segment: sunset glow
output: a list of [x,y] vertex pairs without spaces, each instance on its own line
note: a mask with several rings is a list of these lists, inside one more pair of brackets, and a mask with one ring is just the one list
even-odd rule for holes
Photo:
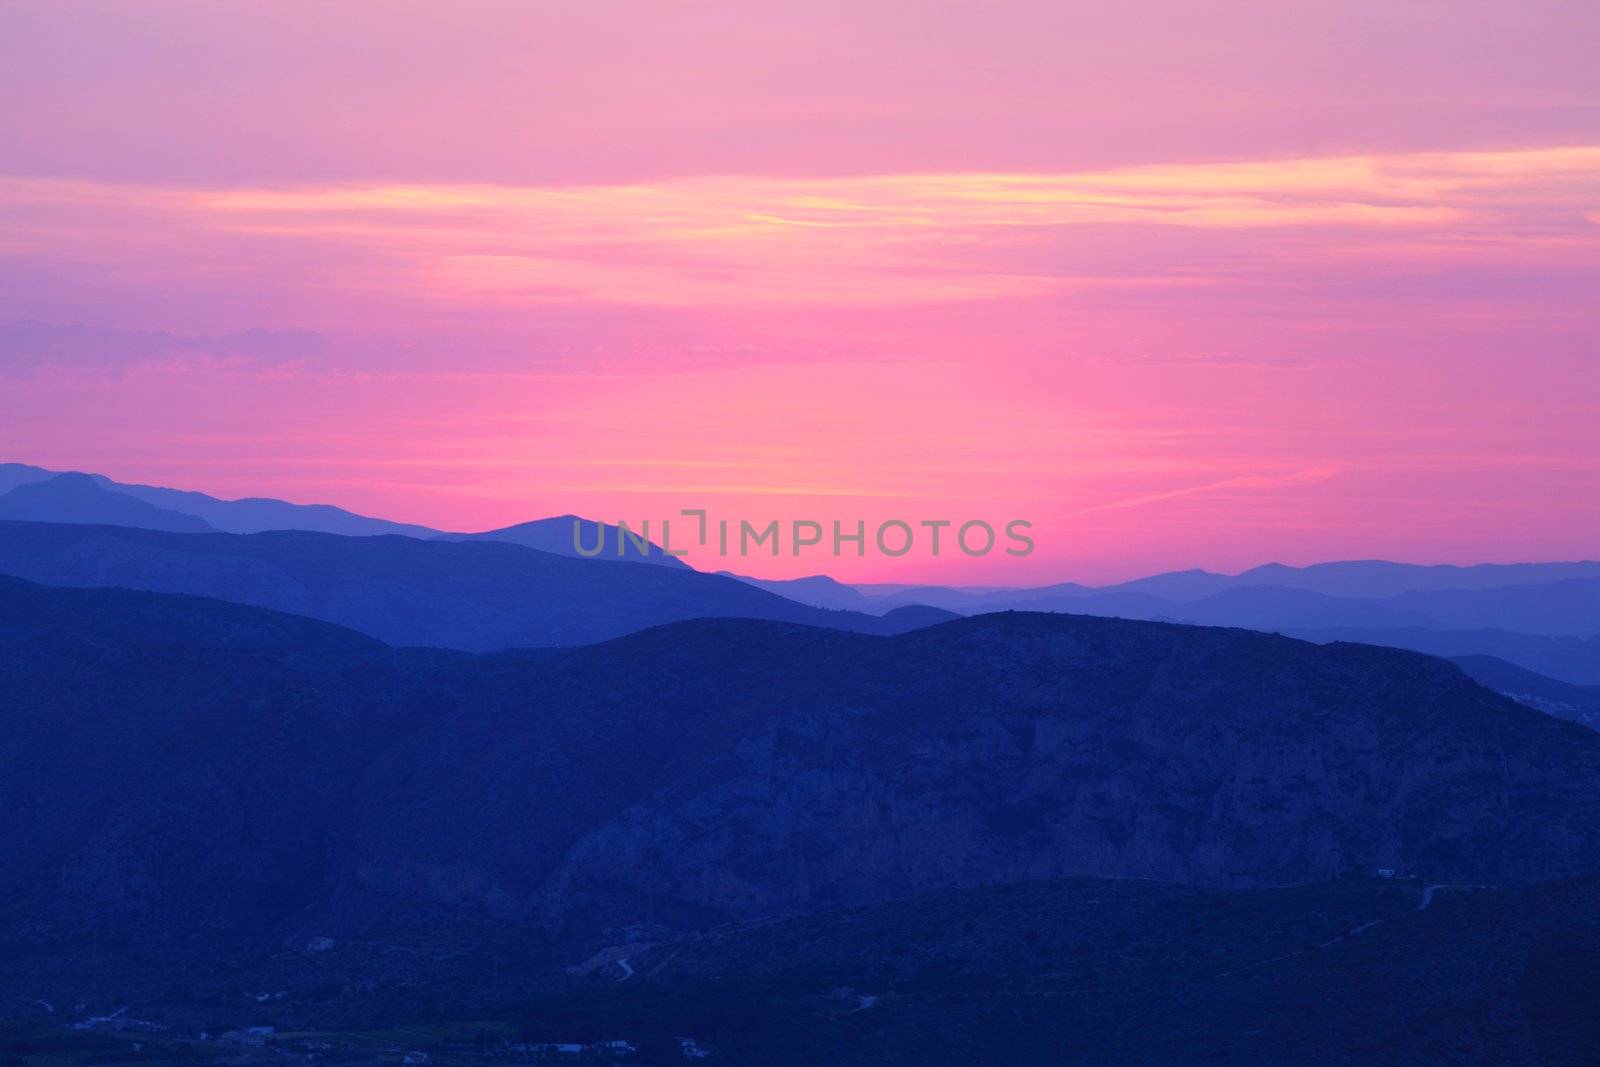
[[[1292,34],[1271,5],[1231,4],[1234,35],[1207,52],[1208,29],[1185,4],[1140,5],[1120,16],[1023,4],[1048,33],[995,35],[1007,15],[976,4],[923,14],[915,38],[897,32],[888,6],[779,6],[747,20],[718,5],[633,5],[557,20],[555,5],[481,4],[484,19],[447,19],[440,4],[334,4],[315,35],[280,4],[15,5],[0,10],[0,92],[48,84],[49,96],[0,116],[0,443],[7,459],[231,496],[272,495],[453,529],[481,529],[564,512],[636,522],[694,507],[754,519],[1030,518],[1040,547],[1029,559],[690,560],[782,578],[823,570],[854,579],[992,582],[1111,579],[1168,568],[1382,557],[1427,562],[1593,557],[1600,517],[1600,111],[1593,7],[1551,3],[1547,19],[1438,5],[1306,5]],[[164,107],[190,93],[212,94],[206,117]],[[359,44],[358,78],[329,56]]]

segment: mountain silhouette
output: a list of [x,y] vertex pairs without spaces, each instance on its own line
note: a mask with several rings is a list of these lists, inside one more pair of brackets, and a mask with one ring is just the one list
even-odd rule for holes
[[[764,580],[723,571],[718,572],[787,598],[817,607],[873,612],[883,612],[883,607],[856,589],[825,575],[816,575],[793,579]],[[921,601],[905,601],[904,603],[930,605],[937,597],[936,593],[932,598]],[[938,587],[923,587],[931,590]]]
[[0,464],[0,494],[3,494],[21,485],[42,481],[55,476],[57,472],[31,465],[7,462]]
[[161,508],[128,495],[105,488],[91,476],[79,473],[63,473],[40,480],[21,484],[0,496],[0,519],[60,523],[116,525],[179,532],[197,532],[211,530],[210,524],[199,517]]
[[[124,510],[120,517],[95,520],[110,524],[159,529],[189,530],[212,529],[235,533],[249,533],[285,529],[299,529],[356,536],[395,534],[419,537],[434,536],[439,532],[423,526],[362,516],[331,505],[303,505],[270,498],[220,499],[201,492],[119,482],[99,474],[73,474],[77,479],[87,477],[103,489],[144,502],[164,512],[174,512],[203,519],[204,525],[174,526],[170,519],[150,519],[151,512]],[[0,463],[0,493],[28,484],[41,483],[59,476],[59,472],[24,464]],[[40,521],[79,521],[62,518],[55,519],[40,516]],[[28,516],[14,515],[7,518],[23,518]]]
[[[1533,671],[1574,684],[1600,683],[1600,578],[1566,576],[1594,568],[1590,563],[1423,569],[1395,564],[1332,565],[1302,571],[1338,575],[1347,567],[1377,575],[1392,584],[1411,574],[1426,582],[1466,581],[1464,588],[1419,589],[1378,597],[1337,596],[1301,586],[1264,584],[1234,585],[1191,599],[1168,599],[1149,592],[1175,582],[1182,593],[1192,593],[1209,583],[1202,572],[1186,572],[1097,589],[1067,586],[961,592],[939,587],[896,587],[892,593],[864,597],[866,610],[880,610],[918,595],[960,614],[1005,610],[1044,611],[1244,628],[1290,634],[1314,641],[1345,640],[1413,649],[1447,657],[1479,653],[1496,656]],[[1247,572],[1263,577],[1291,569],[1274,567]],[[1518,585],[1487,584],[1512,578],[1541,580]],[[809,600],[804,588],[795,589],[795,599]]]
[[1302,588],[1264,584],[1237,586],[1191,601],[1175,601],[1123,590],[1099,591],[1070,599],[1011,600],[1008,606],[1015,610],[1050,610],[1134,618],[1176,617],[1206,625],[1238,626],[1267,631],[1344,628],[1461,630],[1494,627],[1532,634],[1589,636],[1600,631],[1600,578],[1575,578],[1519,586],[1412,591],[1379,598],[1331,595]]
[[1490,589],[1502,587],[1541,584],[1577,578],[1600,578],[1600,561],[1469,565],[1417,565],[1378,560],[1328,562],[1301,567],[1269,564],[1245,571],[1233,578],[1235,585],[1269,584],[1346,597],[1388,597],[1403,593],[1446,590]]
[[[642,552],[633,538],[644,537],[645,529],[630,529],[631,535],[626,541],[619,527],[568,514],[561,516],[537,520],[479,533],[437,535],[444,540],[482,540],[508,542],[567,557],[609,561],[617,560],[655,564],[689,570],[682,558],[665,553],[657,543],[647,539]],[[585,550],[600,548],[600,553],[585,557],[574,544],[574,524],[578,524],[581,543]]]
[[1439,628],[1460,629],[1496,628],[1534,634],[1591,636],[1600,632],[1600,576],[1531,584],[1477,589],[1455,589],[1405,592],[1386,599],[1383,604],[1431,618]]
[[876,616],[818,609],[793,602],[728,578],[651,564],[577,559],[492,540],[420,540],[402,536],[352,537],[299,531],[190,535],[122,527],[0,521],[0,573],[63,586],[109,586],[205,596],[300,614],[348,626],[396,645],[418,645],[478,651],[591,643],[671,621],[707,617],[741,617],[778,620],[871,633],[891,633],[919,624],[917,615]]
[[929,603],[970,614],[982,611],[1026,610],[1023,605],[1049,605],[1048,610],[1072,610],[1070,603],[1081,598],[1136,595],[1174,604],[1198,602],[1232,590],[1249,587],[1276,587],[1343,599],[1383,599],[1403,594],[1458,590],[1487,590],[1515,586],[1535,586],[1577,579],[1600,579],[1600,561],[1472,565],[1420,565],[1382,561],[1340,561],[1295,567],[1272,563],[1229,575],[1195,569],[1158,574],[1101,587],[1064,583],[1041,587],[970,590],[936,586],[856,586],[869,600],[886,607],[905,602]]
[[362,516],[332,505],[320,504],[297,504],[270,498],[221,499],[199,492],[116,482],[96,476],[106,486],[160,507],[201,517],[217,530],[233,533],[249,533],[292,529],[355,536],[373,536],[389,534],[417,537],[433,536],[436,532],[427,527]]

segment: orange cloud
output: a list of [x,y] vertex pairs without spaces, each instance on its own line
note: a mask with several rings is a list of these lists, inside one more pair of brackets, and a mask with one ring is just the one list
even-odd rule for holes
[[[1093,285],[1204,284],[1204,277],[1162,270],[1158,252],[1136,270],[1108,273],[1035,263],[1028,251],[1063,241],[1071,253],[1073,227],[1123,227],[1150,244],[1152,231],[1194,229],[1240,233],[1300,229],[1363,248],[1440,232],[1471,233],[1477,242],[1529,237],[1513,221],[1566,207],[1579,220],[1600,183],[1600,146],[1161,165],[1053,174],[917,174],[832,178],[699,177],[642,184],[553,187],[412,184],[240,189],[135,188],[21,178],[0,181],[0,209],[14,220],[1,247],[13,253],[95,256],[125,252],[143,240],[206,250],[231,240],[327,249],[323,269],[337,273],[343,260],[389,293],[448,303],[595,302],[649,306],[770,305],[886,306],[1030,296]],[[1422,239],[1418,254],[1442,254]]]

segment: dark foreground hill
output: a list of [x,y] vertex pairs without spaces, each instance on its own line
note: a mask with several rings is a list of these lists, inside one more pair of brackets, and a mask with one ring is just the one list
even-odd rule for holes
[[344,629],[233,605],[123,591],[58,589],[0,582],[0,810],[0,940],[44,946],[107,931],[144,951],[201,955],[446,919],[541,930],[570,948],[621,926],[686,929],[728,919],[867,903],[943,888],[1082,874],[1244,887],[1307,882],[1353,868],[1391,867],[1442,882],[1522,883],[1600,869],[1600,736],[1490,694],[1445,662],[1385,648],[1312,645],[1262,634],[1065,616],[986,615],[887,638],[744,620],[698,620],[580,649],[491,655],[393,650]]
[[1600,686],[1576,685],[1544,676],[1492,656],[1482,655],[1452,657],[1454,662],[1480,684],[1528,706],[1557,717],[1581,723],[1592,728],[1600,729]]
[[1452,1063],[1574,1065],[1591,1063],[1600,1024],[1591,1004],[1600,993],[1600,881],[1589,878],[1513,890],[1433,889],[1425,899],[1418,883],[1354,878],[1286,889],[1222,892],[1156,883],[1079,880],[948,890],[866,908],[720,927],[632,951],[633,979],[621,981],[613,964],[598,981],[536,997],[524,1026],[528,1034],[692,1033],[761,1064],[933,1064]]
[[[73,981],[0,957],[0,1051],[39,1052],[23,1063],[239,1061],[240,1048],[195,1038],[253,1024],[278,1028],[254,1063],[314,1052],[328,1062],[395,1063],[407,1049],[426,1050],[435,1062],[467,1065],[536,1061],[526,1044],[629,1041],[637,1064],[684,1064],[679,1038],[688,1034],[720,1064],[754,1067],[1015,1064],[1479,1064],[1587,1067],[1600,1034],[1600,882],[1591,877],[1513,889],[1433,888],[1407,881],[1354,877],[1283,889],[1217,890],[1149,882],[1080,879],[945,890],[861,908],[719,925],[674,938],[614,945],[577,966],[554,971],[529,966],[528,945],[502,935],[451,945],[427,926],[305,945],[208,967],[151,959],[118,987],[107,981],[125,962],[105,947],[84,946],[84,964],[99,965]],[[124,1011],[88,1033],[64,1031],[65,1020]]]
[[701,617],[751,617],[875,633],[893,633],[928,622],[927,613],[905,613],[889,618],[805,606],[728,578],[660,565],[569,558],[497,541],[426,541],[401,536],[355,537],[300,531],[191,535],[109,526],[0,522],[0,573],[52,585],[126,588],[199,595],[299,614],[351,627],[393,644],[474,650],[587,644],[668,622]]
[[1576,1065],[1592,1063],[1600,1026],[1591,1004],[1600,991],[1600,881],[1590,878],[1514,890],[1434,889],[1421,909],[1423,886],[1361,878],[1280,890],[1218,891],[1150,883],[1079,880],[944,891],[868,908],[717,928],[638,951],[629,959],[637,977],[537,996],[524,1026],[528,1034],[625,1032],[647,1038],[653,1032],[698,1034],[754,1064],[917,1064],[1455,1063]]

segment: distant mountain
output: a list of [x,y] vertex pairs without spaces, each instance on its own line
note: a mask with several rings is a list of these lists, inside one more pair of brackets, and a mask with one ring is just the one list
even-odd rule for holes
[[[923,603],[900,603],[895,600],[895,606],[887,606],[881,599],[864,596],[853,588],[830,577],[821,575],[785,580],[765,580],[742,576],[723,571],[719,573],[793,601],[832,611],[865,612],[897,624],[898,631],[963,617],[963,613]],[[921,620],[912,625],[911,620]]]
[[1198,570],[1161,574],[1104,588],[1100,591],[1139,592],[1181,602],[1198,600],[1241,587],[1268,586],[1299,590],[1342,598],[1385,598],[1404,593],[1449,590],[1483,590],[1507,586],[1544,584],[1578,578],[1600,578],[1600,561],[1541,563],[1457,565],[1418,565],[1377,560],[1324,562],[1299,568],[1271,562],[1231,576]]
[[[1061,612],[1313,634],[1323,631],[1498,631],[1535,637],[1543,635],[1589,638],[1600,632],[1600,561],[1428,566],[1370,560],[1333,562],[1302,567],[1268,564],[1232,576],[1199,570],[1169,572],[1098,588],[1068,582],[1036,587],[972,587],[870,584],[851,586],[822,575],[784,581],[735,576],[743,583],[810,607],[880,616],[902,606],[928,606],[962,615],[1011,610]],[[596,560],[613,561],[622,538],[618,527],[564,515],[478,533],[441,533],[427,527],[362,516],[328,505],[302,505],[266,498],[223,500],[198,492],[115,482],[100,475],[65,474],[20,464],[0,464],[0,519],[101,524],[189,532],[213,529],[234,533],[303,530],[353,536],[399,535],[445,541],[503,541],[570,558],[583,558],[573,544],[573,523],[580,522],[592,542],[598,529],[605,549]],[[1589,653],[1568,644],[1532,653],[1535,659],[1503,647],[1507,660],[1570,681],[1592,678]],[[687,571],[692,568],[651,541],[642,555],[630,542],[623,558]],[[1406,638],[1403,646],[1453,653],[1501,654],[1488,645]],[[1516,638],[1518,647],[1540,644]]]
[[437,532],[427,527],[362,516],[331,505],[319,504],[295,504],[271,498],[250,498],[224,500],[198,492],[115,482],[101,477],[102,484],[161,507],[202,517],[217,530],[233,533],[253,533],[274,530],[303,530],[351,536],[373,536],[391,534],[415,537],[433,537]]
[[808,576],[796,579],[764,580],[724,571],[720,573],[798,602],[818,607],[880,613],[885,609],[875,598],[866,596],[854,588],[825,575]]
[[[921,585],[861,585],[853,587],[867,598],[870,610],[881,611],[908,604],[927,604],[967,615],[1006,610],[1068,610],[1067,605],[1079,599],[1096,594],[1099,590],[1073,582],[1040,587],[1001,587],[967,588]],[[1024,608],[1024,604],[1041,606]]]
[[[532,521],[486,532],[467,534],[458,533],[437,535],[440,540],[482,540],[508,542],[567,557],[603,560],[619,560],[662,565],[682,569],[691,569],[681,558],[665,553],[655,541],[645,539],[645,550],[641,552],[635,538],[643,538],[647,530],[631,530],[626,542],[619,527],[581,518],[571,514]],[[578,524],[581,543],[586,550],[599,547],[603,550],[596,556],[584,556],[574,544],[574,524]]]
[[1438,621],[1421,611],[1407,610],[1392,601],[1338,597],[1303,589],[1265,585],[1254,585],[1233,588],[1175,607],[1176,612],[1203,624],[1237,626],[1270,631],[1312,627],[1386,627],[1397,628],[1434,625]]
[[0,933],[9,957],[97,936],[132,951],[209,957],[460,920],[532,926],[578,942],[612,929],[684,930],[726,920],[879,902],[931,890],[1079,874],[1244,887],[1317,881],[1351,868],[1395,867],[1434,882],[1518,884],[1600,868],[1600,735],[1520,706],[1476,685],[1451,664],[1394,649],[1315,645],[1251,632],[1020,613],[967,619],[888,638],[750,620],[695,620],[580,649],[476,655],[393,650],[338,626],[224,603],[119,590],[58,589],[0,580],[0,874]]
[[1256,584],[1243,581],[1243,576],[1229,576],[1198,569],[1162,573],[1097,589],[1100,594],[1131,593],[1160,598],[1181,603],[1208,597],[1242,584]]
[[21,484],[0,496],[0,520],[23,520],[36,522],[115,525],[178,532],[201,532],[213,529],[204,519],[158,507],[131,496],[102,487],[92,476],[78,473],[65,473]]
[[855,585],[873,603],[888,606],[904,603],[931,603],[967,614],[1008,610],[1082,611],[1084,602],[1096,601],[1102,606],[1113,609],[1105,613],[1121,617],[1124,612],[1148,609],[1155,614],[1171,614],[1175,605],[1210,596],[1239,585],[1239,578],[1196,569],[1159,574],[1112,585],[1097,587],[1068,582],[1036,587],[982,587],[976,588],[909,585]]
[[1234,578],[1235,584],[1267,584],[1304,589],[1342,597],[1387,597],[1408,592],[1481,589],[1542,584],[1578,578],[1600,578],[1600,561],[1501,564],[1455,565],[1420,565],[1369,560],[1322,563],[1303,567],[1269,564],[1243,572]]
[[1453,590],[1417,591],[1379,598],[1333,596],[1301,588],[1272,585],[1236,586],[1196,600],[1178,602],[1126,591],[1100,591],[1065,602],[1049,600],[1015,602],[1016,610],[1054,610],[1137,618],[1177,618],[1205,625],[1237,626],[1268,631],[1342,628],[1463,630],[1496,627],[1532,634],[1568,634],[1586,637],[1600,631],[1600,579],[1570,579],[1532,585]]
[[[117,482],[101,474],[86,475],[103,489],[137,499],[165,511],[198,517],[206,522],[201,526],[154,525],[149,521],[134,521],[146,513],[128,512],[120,519],[104,519],[105,524],[160,529],[208,529],[243,534],[285,530],[302,530],[352,536],[398,535],[426,539],[505,541],[568,557],[583,558],[573,547],[572,522],[582,521],[586,547],[594,543],[594,522],[569,515],[542,519],[480,533],[445,533],[428,527],[361,515],[327,504],[297,504],[272,498],[256,497],[226,500],[196,491]],[[10,463],[0,465],[0,494],[18,486],[54,478],[59,473],[34,466]],[[665,555],[657,544],[650,543],[647,556],[640,554],[630,540],[625,559],[689,569],[679,557]],[[618,527],[603,523],[605,552],[598,558],[617,559]],[[42,517],[38,521],[79,521]],[[17,514],[8,518],[31,518]]]
[[0,494],[6,493],[20,485],[46,480],[60,473],[31,465],[12,463],[0,463]]
[[[1166,599],[1139,590],[1161,587],[1160,581],[1136,582],[1100,590],[1065,590],[1034,598],[1035,590],[1007,590],[959,595],[950,590],[910,587],[867,600],[876,609],[925,592],[947,609],[1043,611],[1242,628],[1290,634],[1314,641],[1343,640],[1413,649],[1447,657],[1478,653],[1497,656],[1523,667],[1570,683],[1600,683],[1600,578],[1564,578],[1528,585],[1414,591],[1378,598],[1333,596],[1309,589],[1272,585],[1235,586],[1189,601]],[[1554,565],[1545,577],[1588,565]],[[1492,573],[1528,575],[1531,569],[1506,567]],[[1204,584],[1194,571],[1181,581]],[[1443,570],[1478,572],[1474,567]]]
[[888,604],[912,602],[934,603],[960,612],[964,606],[978,610],[1028,610],[1022,605],[1057,604],[1049,610],[1070,610],[1066,605],[1074,597],[1138,595],[1181,604],[1204,600],[1234,589],[1269,586],[1346,599],[1383,599],[1401,594],[1455,590],[1486,590],[1514,586],[1538,586],[1577,579],[1600,579],[1600,561],[1455,566],[1451,565],[1418,565],[1378,561],[1343,561],[1295,567],[1272,563],[1229,576],[1197,569],[1159,574],[1098,588],[1066,583],[1043,587],[970,590],[936,586],[856,586],[866,597]]
[[[304,505],[268,498],[224,500],[200,492],[117,482],[101,474],[74,474],[79,479],[86,477],[105,490],[134,498],[164,512],[174,512],[204,520],[200,526],[157,525],[148,520],[149,512],[124,511],[120,519],[83,520],[146,528],[176,530],[214,529],[234,533],[250,533],[286,529],[299,529],[353,536],[396,534],[417,537],[431,537],[439,532],[426,527],[361,516],[331,505]],[[61,473],[23,464],[0,464],[0,492],[57,477]],[[62,518],[40,517],[40,521],[79,521]],[[28,517],[7,514],[7,519]]]
[[1460,629],[1494,628],[1536,634],[1592,636],[1600,633],[1600,576],[1504,587],[1408,592],[1391,597],[1381,603],[1433,619],[1439,628]]
[[396,645],[420,645],[479,651],[515,647],[567,646],[602,640],[672,621],[706,617],[743,617],[784,621],[871,633],[893,633],[917,621],[819,609],[798,604],[729,578],[649,564],[576,559],[491,540],[423,540],[394,536],[363,538],[297,531],[250,534],[184,535],[121,527],[0,522],[0,573],[54,585],[116,587],[198,595],[290,612],[348,626]]
[[1552,636],[1490,629],[1476,630],[1386,629],[1338,628],[1331,629],[1290,628],[1282,632],[1313,642],[1354,642],[1414,650],[1446,658],[1474,655],[1493,656],[1554,679],[1577,685],[1600,685],[1600,637]]
[[1481,655],[1453,656],[1453,661],[1480,684],[1535,709],[1600,730],[1600,685],[1575,685],[1544,676],[1493,656]]

